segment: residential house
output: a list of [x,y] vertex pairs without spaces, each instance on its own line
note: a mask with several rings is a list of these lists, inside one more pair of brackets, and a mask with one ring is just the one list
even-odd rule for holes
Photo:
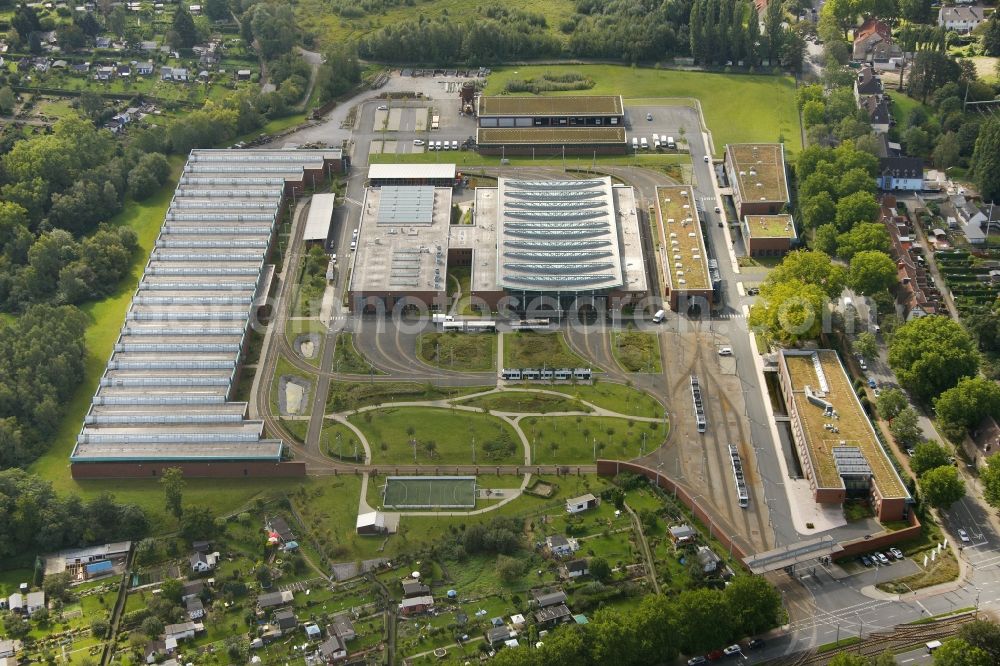
[[598,506],[601,501],[592,494],[589,493],[578,497],[566,500],[566,512],[572,514],[579,513]]
[[24,611],[24,596],[20,593],[12,593],[7,600],[7,609],[12,613],[20,613]]
[[876,45],[885,42],[891,42],[891,29],[889,25],[877,19],[869,18],[860,26],[854,29],[854,35],[852,60],[856,62],[868,62],[869,56]]
[[572,614],[565,603],[542,608],[534,613],[536,623],[540,626],[548,628],[569,620]]
[[281,634],[285,635],[297,628],[298,624],[298,620],[294,612],[291,608],[285,608],[276,612],[274,616],[274,621]]
[[426,612],[433,608],[434,602],[432,596],[421,596],[404,599],[399,605],[399,609],[402,614],[407,616]]
[[187,82],[189,77],[188,69],[184,68],[172,68],[172,81],[179,82]]
[[874,46],[869,56],[869,62],[877,72],[892,71],[900,70],[903,66],[905,59],[905,55],[900,46],[891,42],[880,42]]
[[78,74],[87,74],[90,69],[90,63],[73,63],[69,68],[73,73]]
[[165,655],[166,651],[166,645],[165,641],[156,639],[148,642],[143,651],[143,656],[146,664],[155,664],[161,656]]
[[490,647],[495,648],[499,645],[505,643],[513,637],[511,630],[506,626],[501,626],[497,627],[492,627],[486,632],[485,636],[486,640]]
[[105,82],[110,81],[114,77],[115,73],[115,68],[110,66],[102,66],[97,68],[95,75],[96,80]]
[[870,65],[865,65],[859,71],[854,83],[854,91],[856,102],[860,103],[862,97],[872,95],[883,95],[884,91],[881,79]]
[[269,532],[275,535],[283,542],[287,542],[295,540],[294,534],[283,517],[279,516],[274,516],[267,522],[266,527]]
[[868,95],[861,98],[859,108],[866,112],[872,127],[877,133],[887,133],[892,126],[893,122],[886,97],[882,95]]
[[196,596],[190,597],[185,601],[185,609],[189,619],[193,621],[203,618],[206,612],[203,603],[199,597]]
[[28,592],[24,598],[24,613],[29,617],[38,611],[46,607],[45,593],[42,591]]
[[167,625],[164,627],[165,645],[165,651],[169,654],[173,654],[177,649],[179,643],[185,640],[193,639],[196,635],[204,631],[204,625],[199,622],[188,621],[188,622]]
[[543,608],[567,602],[567,595],[561,590],[556,591],[547,593],[539,592],[534,593],[534,600],[539,607]]
[[566,563],[561,569],[560,573],[563,578],[570,579],[577,578],[589,574],[589,564],[587,559],[577,559]]
[[430,590],[429,586],[421,583],[417,580],[411,580],[402,581],[403,597],[407,598],[419,596],[425,596],[429,594]]
[[879,159],[879,171],[876,179],[878,187],[884,191],[919,191],[923,189],[923,175],[924,163],[922,158],[899,156],[893,157],[883,157]]
[[130,65],[125,64],[121,64],[117,66],[116,71],[117,76],[124,78],[131,77],[132,71]]
[[320,644],[317,652],[322,663],[328,664],[332,664],[346,659],[348,654],[343,640],[335,634],[331,634],[326,641]]
[[189,560],[190,566],[192,571],[198,573],[205,573],[214,569],[220,556],[219,552],[211,553],[207,553],[196,552],[190,556]]
[[201,14],[202,9],[201,5],[195,4],[189,5],[189,10],[192,15],[196,16]]
[[345,642],[349,642],[355,639],[357,635],[352,622],[348,614],[341,613],[333,616],[332,620],[332,624],[327,627],[328,634],[338,636]]
[[289,590],[267,593],[259,596],[257,602],[258,609],[263,611],[269,608],[272,608],[292,602],[294,598],[293,592]]
[[546,538],[546,548],[550,554],[554,556],[563,557],[571,555],[579,549],[579,542],[574,538],[570,538],[560,535],[554,535]]
[[20,640],[0,639],[0,658],[12,658],[20,651],[22,644]]
[[965,6],[947,6],[939,8],[938,18],[937,22],[939,26],[944,27],[946,31],[952,31],[962,34],[968,33],[975,29],[978,25],[984,21],[984,8],[975,6],[971,7]]
[[240,69],[242,70],[237,70],[236,75],[237,81],[249,81],[251,78],[251,70],[247,69]]
[[182,601],[185,602],[189,599],[199,597],[205,588],[204,582],[200,580],[196,580],[194,581],[188,581],[183,584],[182,589]]
[[111,38],[107,37],[100,36],[95,39],[96,48],[110,48],[111,44]]
[[990,227],[994,227],[1000,231],[1000,207],[991,203],[979,209],[969,217],[968,224],[972,225],[976,225],[984,229],[988,234]]
[[319,640],[322,638],[322,632],[318,625],[314,623],[310,623],[305,625],[304,630],[308,639],[312,641]]
[[136,74],[139,76],[145,76],[152,75],[154,71],[154,64],[150,61],[143,63],[136,63]]
[[704,573],[714,573],[719,567],[721,563],[721,558],[717,555],[707,546],[699,546],[697,553],[697,559],[701,568]]
[[670,537],[676,546],[693,542],[697,537],[697,531],[687,524],[680,524],[682,525],[671,526],[668,531]]
[[903,310],[903,315],[907,320],[930,314],[936,313],[940,307],[940,293],[933,285],[925,268],[922,255],[922,249],[917,242],[911,225],[908,219],[897,212],[895,196],[887,194],[882,197],[880,211],[880,220],[887,229],[890,239],[890,255],[896,263],[899,282],[897,293],[897,301]]

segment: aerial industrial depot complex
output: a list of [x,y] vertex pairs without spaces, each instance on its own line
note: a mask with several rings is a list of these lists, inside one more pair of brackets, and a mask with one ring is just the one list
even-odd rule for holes
[[70,458],[74,477],[155,477],[169,466],[182,466],[187,474],[206,476],[293,475],[305,473],[302,463],[282,462],[283,441],[263,438],[263,422],[246,420],[246,404],[229,401],[238,379],[252,311],[269,293],[273,267],[268,262],[285,206],[307,187],[317,186],[343,167],[341,150],[238,151],[197,149],[190,154],[159,235]]

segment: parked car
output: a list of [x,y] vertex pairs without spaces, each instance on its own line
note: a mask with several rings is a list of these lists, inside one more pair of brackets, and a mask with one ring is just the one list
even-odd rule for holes
[[377,108],[377,110],[388,110],[388,106],[386,105],[379,105]]
[[715,213],[721,213],[721,207],[717,206],[716,205],[714,209]]
[[872,560],[869,556],[865,555],[862,555],[860,559],[862,563],[865,567],[869,567],[873,566],[873,564]]
[[698,666],[707,662],[706,657],[702,656],[691,657],[687,662],[687,666]]
[[759,288],[755,287],[751,287],[746,289],[746,291],[747,295],[751,295],[754,296],[759,294]]
[[964,543],[970,543],[971,539],[965,529],[959,528],[957,532],[959,539]]
[[901,560],[905,557],[903,553],[900,549],[894,547],[890,548],[890,552],[897,560]]
[[879,397],[881,394],[881,389],[879,388],[874,388],[873,391],[875,397]]
[[884,553],[879,552],[874,554],[874,556],[878,563],[884,566],[890,565],[890,561]]
[[417,146],[421,146],[426,145],[424,141],[420,139],[414,139],[413,141],[413,145]]
[[723,651],[718,649],[717,649],[710,652],[706,655],[707,659],[711,661],[715,661],[721,659],[723,656]]
[[870,377],[867,381],[869,387],[873,389],[877,388],[877,384],[875,380],[871,378]]
[[704,157],[704,161],[705,163],[709,163],[710,161],[710,157],[709,155],[705,155]]
[[737,644],[733,644],[725,648],[723,651],[724,656],[730,656],[738,654],[742,652],[741,646]]
[[647,113],[646,115],[646,119],[647,121],[651,121],[653,120],[653,116],[652,113]]
[[759,649],[765,647],[765,639],[755,638],[750,640],[749,645],[749,649]]
[[733,351],[731,347],[726,346],[719,348],[718,353],[721,356],[733,356]]

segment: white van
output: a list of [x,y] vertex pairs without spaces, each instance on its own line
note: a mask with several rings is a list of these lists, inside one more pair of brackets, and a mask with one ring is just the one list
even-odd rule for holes
[[661,323],[665,317],[665,310],[659,309],[653,316],[652,322],[656,323]]
[[655,146],[658,142],[659,144],[660,137],[657,133],[653,133],[652,138],[653,143]]
[[453,150],[459,150],[459,143],[457,140],[453,140],[451,144],[452,151]]
[[654,139],[653,145],[653,149],[658,151],[661,147],[661,143],[658,139]]
[[668,136],[667,138],[666,136],[666,147],[670,149],[676,149],[676,144],[674,139],[672,136]]
[[640,141],[641,145],[642,150],[648,150],[649,146],[647,139],[643,136]]
[[638,150],[639,146],[639,142],[637,137],[632,137],[632,145],[633,151],[634,151]]

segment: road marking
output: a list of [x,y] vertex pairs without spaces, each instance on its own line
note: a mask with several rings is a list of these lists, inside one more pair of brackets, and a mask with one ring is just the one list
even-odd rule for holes
[[915,658],[910,658],[908,659],[902,660],[901,663],[904,664],[911,662],[915,660]]

